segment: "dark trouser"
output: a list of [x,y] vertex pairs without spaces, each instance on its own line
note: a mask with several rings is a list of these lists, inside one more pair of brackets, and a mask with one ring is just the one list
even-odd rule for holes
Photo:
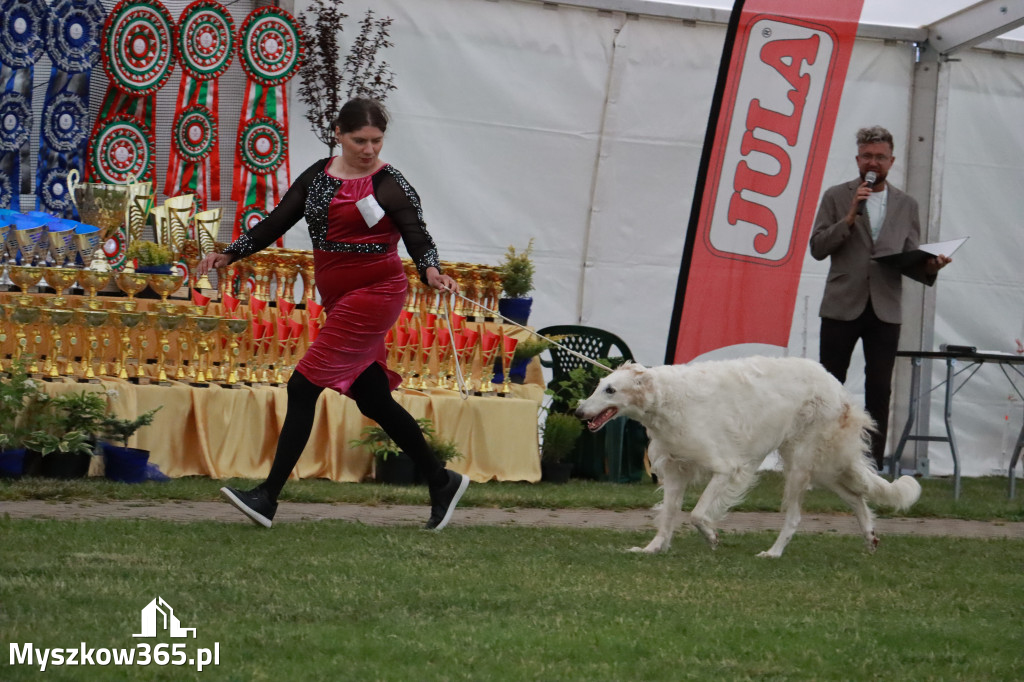
[[845,383],[852,354],[858,340],[862,340],[865,362],[865,407],[877,426],[877,432],[873,433],[871,439],[872,455],[878,468],[882,469],[888,425],[892,378],[900,336],[900,325],[881,321],[875,314],[870,301],[865,310],[856,320],[844,321],[822,318],[820,336],[820,363],[841,382]]
[[[392,396],[387,376],[377,363],[369,366],[353,383],[350,392],[362,414],[378,423],[402,451],[409,455],[429,483],[435,486],[444,484],[447,480],[442,463],[436,458],[429,447],[417,422]],[[324,389],[314,384],[298,371],[294,371],[287,385],[288,402],[286,414],[270,473],[262,486],[276,500],[305,447],[313,427],[317,400]]]

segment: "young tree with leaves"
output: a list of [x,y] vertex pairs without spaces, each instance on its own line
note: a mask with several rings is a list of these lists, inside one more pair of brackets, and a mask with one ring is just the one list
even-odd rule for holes
[[394,74],[387,62],[379,59],[379,53],[394,44],[388,40],[392,18],[377,18],[372,10],[368,10],[360,23],[359,33],[345,58],[341,58],[340,36],[343,31],[343,20],[349,16],[340,10],[344,0],[314,0],[298,18],[301,31],[305,37],[307,58],[302,71],[299,98],[306,106],[306,115],[318,139],[327,145],[332,155],[337,142],[330,126],[337,112],[345,102],[354,97],[369,97],[383,102],[390,91],[397,88],[393,83]]

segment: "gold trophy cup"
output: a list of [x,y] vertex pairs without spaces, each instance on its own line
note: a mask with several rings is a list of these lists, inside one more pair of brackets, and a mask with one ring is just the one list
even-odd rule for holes
[[74,264],[67,261],[73,261],[76,252],[75,239],[75,227],[68,227],[63,229],[51,229],[47,234],[49,250],[51,256],[53,260],[53,265],[57,267],[62,267]]
[[[79,183],[80,175],[76,168],[68,172],[67,182],[70,196],[75,204],[82,223],[98,227],[100,231],[101,244],[111,237],[121,226],[125,219],[130,193],[130,186],[101,183]],[[101,257],[102,252],[94,254],[94,259]],[[102,262],[106,262],[105,255]]]
[[114,373],[119,378],[129,380],[128,363],[133,354],[133,348],[131,331],[141,323],[144,317],[144,313],[135,311],[120,311],[112,313],[115,321],[120,328],[119,351],[117,366]]
[[154,218],[154,224],[155,242],[171,249],[170,222],[170,214],[169,209],[166,205],[154,207],[151,211]]
[[212,316],[196,316],[190,319],[196,333],[196,349],[198,353],[197,372],[195,380],[198,385],[206,385],[213,380],[213,374],[210,367],[211,340],[217,340],[212,334],[221,326],[221,318]]
[[48,267],[43,269],[43,278],[49,286],[55,290],[56,294],[51,300],[53,306],[59,308],[65,307],[67,303],[64,293],[68,288],[77,281],[79,271],[73,268],[59,267]]
[[[80,309],[79,312],[82,322],[86,328],[86,350],[83,362],[84,366],[83,378],[92,383],[99,383],[97,375],[106,375],[106,364],[103,360],[101,346],[105,345],[97,334],[97,329],[107,323],[109,316],[109,311],[93,309]],[[95,372],[94,361],[96,350],[100,350],[100,363],[99,372]]]
[[194,208],[194,195],[188,194],[168,198],[164,205],[168,210],[169,223],[168,228],[170,240],[168,244],[174,253],[181,253],[185,241],[188,237]]
[[75,246],[78,254],[82,261],[84,268],[90,268],[98,252],[102,257],[102,234],[100,230],[92,226],[84,226],[81,228],[77,228],[74,236]]
[[249,328],[249,321],[245,319],[224,319],[223,324],[230,337],[228,349],[228,365],[227,386],[239,386],[239,379],[237,371],[237,365],[240,349],[239,338],[247,332]]
[[0,218],[0,264],[6,264],[8,261],[13,262],[18,247],[16,239],[13,234],[13,225],[8,223],[4,225],[3,218]]
[[128,272],[120,272],[115,275],[115,281],[119,289],[127,295],[129,299],[119,302],[124,311],[133,311],[137,309],[138,303],[135,299],[135,295],[145,289],[148,284],[150,275],[148,273]]
[[158,347],[158,371],[157,382],[163,384],[168,384],[168,378],[166,368],[166,360],[167,353],[171,351],[169,336],[169,332],[179,329],[185,321],[186,317],[184,314],[173,314],[159,313],[156,317],[156,321],[159,332]]
[[96,310],[100,309],[102,305],[97,297],[97,291],[104,288],[111,279],[111,272],[87,269],[77,270],[78,283],[86,292],[87,297],[86,304],[89,309]]
[[37,260],[45,255],[48,244],[46,225],[37,225],[32,227],[14,230],[14,235],[22,256],[22,264],[31,266],[36,264]]
[[40,281],[43,272],[43,268],[24,265],[19,266],[13,265],[9,267],[9,275],[14,284],[21,290],[21,294],[17,298],[18,305],[27,306],[32,302],[32,297],[29,293],[29,289],[34,286]]
[[[199,257],[203,258],[216,250],[216,239],[219,232],[223,208],[216,208],[196,213],[193,220],[195,236],[199,246]],[[205,273],[197,282],[197,287],[204,296],[214,296],[213,287]]]
[[61,377],[60,364],[60,359],[63,349],[63,341],[62,328],[67,326],[71,322],[74,312],[69,309],[63,308],[59,309],[44,309],[50,324],[50,348],[43,371],[51,380]]
[[128,198],[125,217],[129,241],[134,241],[141,238],[149,213],[152,209],[156,194],[152,194],[152,183],[147,181],[137,182],[134,177],[130,176],[128,186]]
[[[29,339],[24,326],[36,323],[40,316],[40,309],[36,307],[18,305],[9,310],[10,319],[14,322],[16,330],[13,359],[15,365],[21,359],[23,355],[27,355]],[[27,371],[31,374],[40,372],[33,357]]]
[[157,306],[158,310],[165,312],[170,312],[177,306],[168,302],[169,295],[179,289],[184,279],[184,275],[180,274],[149,274],[149,286],[161,297],[161,301]]

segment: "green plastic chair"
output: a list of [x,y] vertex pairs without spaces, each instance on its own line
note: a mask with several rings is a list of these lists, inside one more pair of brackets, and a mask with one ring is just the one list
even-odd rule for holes
[[[584,430],[571,457],[574,464],[573,475],[577,477],[620,482],[640,481],[644,471],[644,456],[648,441],[645,428],[640,424],[624,417],[617,417],[604,426],[597,434]],[[633,355],[626,343],[616,334],[598,328],[580,325],[555,325],[540,329],[537,333],[545,337],[564,336],[558,343],[592,360],[621,358],[632,361]],[[571,371],[586,364],[583,360],[560,348],[553,347],[544,351],[540,357],[541,366],[551,370],[552,378],[546,386],[553,391],[557,390],[560,382],[568,378]],[[551,410],[569,412],[572,407],[553,396]]]

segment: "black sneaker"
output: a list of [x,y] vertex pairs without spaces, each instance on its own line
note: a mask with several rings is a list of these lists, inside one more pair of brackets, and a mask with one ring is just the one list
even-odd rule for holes
[[227,487],[221,487],[220,492],[226,499],[255,523],[270,529],[278,504],[271,500],[266,491],[259,487],[249,491],[242,491]]
[[470,480],[467,476],[450,471],[446,471],[448,482],[442,488],[430,488],[431,510],[431,515],[424,528],[431,530],[441,530],[448,524],[458,503],[468,486]]

